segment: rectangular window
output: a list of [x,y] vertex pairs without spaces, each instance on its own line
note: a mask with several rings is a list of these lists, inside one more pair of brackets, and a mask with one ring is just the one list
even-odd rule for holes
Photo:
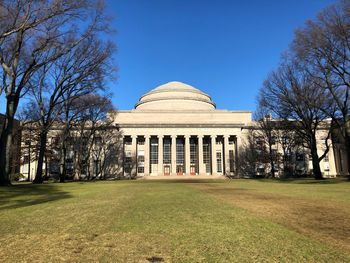
[[229,145],[233,145],[234,143],[234,138],[233,137],[229,137]]
[[191,138],[190,141],[190,172],[191,174],[195,174],[198,173],[198,146],[197,139],[193,138]]
[[144,161],[145,163],[144,155],[144,151],[138,151],[137,162],[137,173],[144,173]]
[[176,141],[176,162],[179,166],[180,164],[183,165],[184,163],[184,140],[181,138],[177,138]]
[[205,169],[207,174],[209,174],[211,171],[211,167],[210,148],[210,142],[206,139],[204,139],[203,142],[203,161],[205,165]]
[[216,140],[216,145],[221,145],[222,143],[222,138],[221,137],[217,137]]
[[217,172],[221,173],[222,171],[222,155],[220,151],[217,151],[216,154],[217,168]]
[[138,139],[138,143],[137,141],[138,145],[144,145],[145,143],[145,138],[143,137],[139,137]]
[[124,141],[125,145],[131,145],[132,143],[132,139],[129,135],[129,137],[125,137]]
[[230,172],[233,173],[234,171],[234,152],[233,150],[229,150],[229,162]]
[[164,138],[163,151],[163,163],[166,164],[171,164],[171,139],[169,138]]
[[191,165],[196,165],[197,163],[198,150],[197,147],[196,139],[192,138],[190,140],[190,161]]
[[151,138],[151,143],[150,152],[151,150],[150,159],[150,163],[153,164],[158,164],[158,139],[156,138]]
[[23,162],[25,163],[23,164],[29,163],[29,155],[25,155],[24,158]]

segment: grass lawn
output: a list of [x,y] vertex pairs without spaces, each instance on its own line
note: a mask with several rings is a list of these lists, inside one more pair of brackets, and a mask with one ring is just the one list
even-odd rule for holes
[[225,180],[221,181],[128,181],[76,183],[36,185],[18,185],[7,188],[0,188],[0,262],[196,262],[350,262],[350,182],[343,180],[324,181],[318,183],[312,180],[280,181],[254,180]]

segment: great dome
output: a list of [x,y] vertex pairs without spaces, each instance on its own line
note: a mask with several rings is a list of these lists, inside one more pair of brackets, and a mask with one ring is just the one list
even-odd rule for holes
[[216,108],[215,104],[212,100],[210,96],[196,88],[187,84],[180,82],[173,81],[159,86],[158,87],[143,95],[135,106],[135,109],[140,110],[212,110]]

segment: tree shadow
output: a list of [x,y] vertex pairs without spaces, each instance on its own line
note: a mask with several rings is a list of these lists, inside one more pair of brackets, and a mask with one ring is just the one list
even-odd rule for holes
[[5,210],[19,208],[41,204],[60,200],[65,199],[73,197],[69,192],[63,191],[57,185],[53,184],[36,185],[28,184],[20,184],[7,187],[0,188],[0,211]]
[[283,178],[279,179],[254,179],[261,182],[272,182],[286,184],[337,184],[350,183],[350,181],[346,178],[334,178],[318,180],[311,178]]

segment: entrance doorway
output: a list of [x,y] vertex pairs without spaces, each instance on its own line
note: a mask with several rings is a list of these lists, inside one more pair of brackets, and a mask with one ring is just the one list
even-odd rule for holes
[[164,166],[164,174],[165,176],[169,176],[170,174],[170,167],[171,166],[168,165]]

